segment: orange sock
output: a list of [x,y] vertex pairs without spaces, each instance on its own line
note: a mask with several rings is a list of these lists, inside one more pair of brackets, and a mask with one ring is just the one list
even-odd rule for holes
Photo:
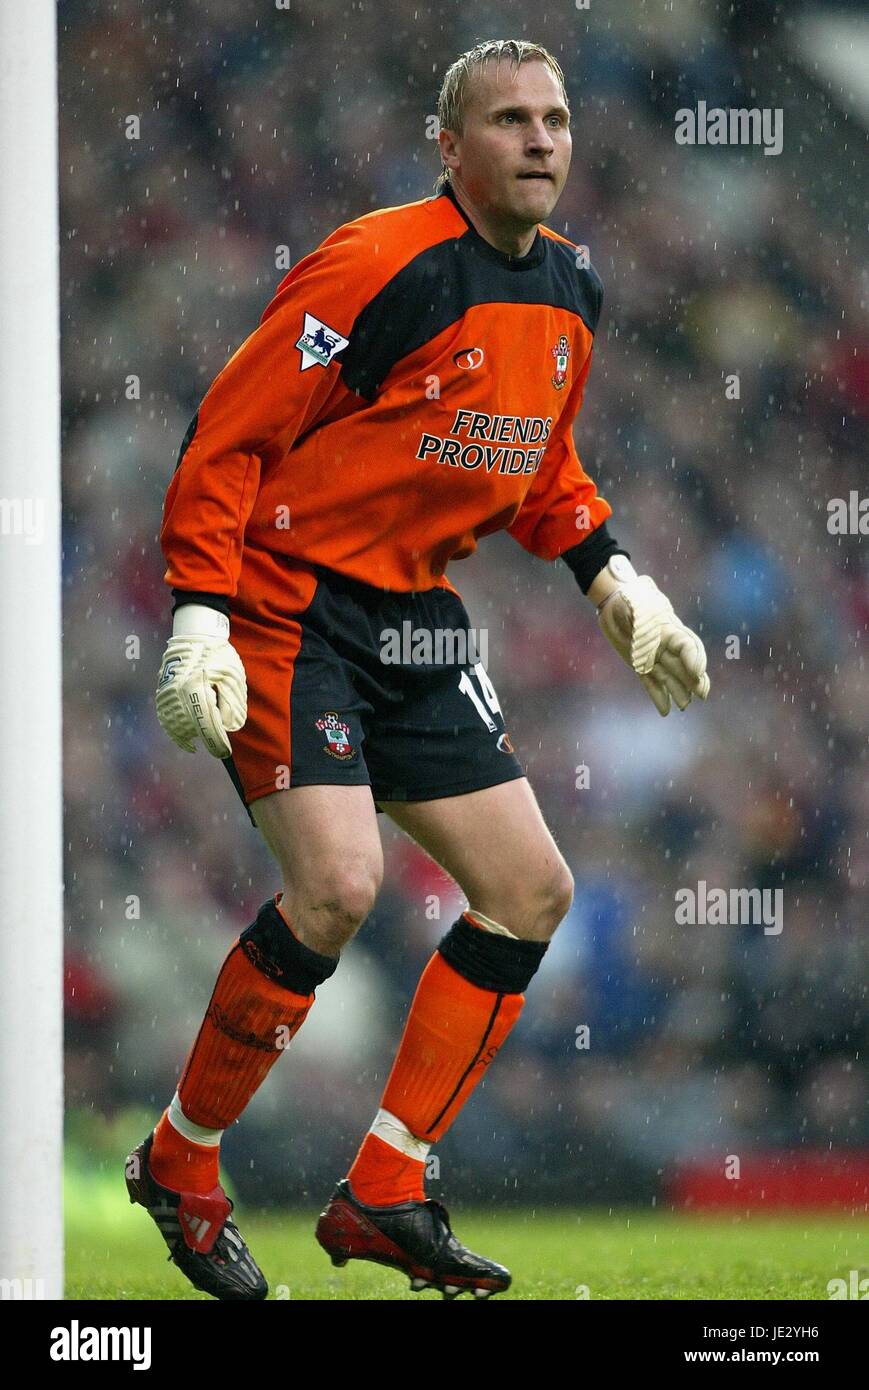
[[437,951],[424,969],[413,1001],[401,1044],[383,1094],[382,1107],[399,1117],[414,1136],[433,1143],[444,1135],[520,1016],[525,1000],[524,994],[502,994],[476,986],[456,971]]
[[[501,992],[472,984],[436,950],[424,970],[411,1006],[403,1035],[380,1105],[398,1119],[415,1139],[433,1144],[446,1133],[519,1017],[525,1000],[525,994]],[[355,1194],[369,1205],[384,1205],[408,1199],[421,1199],[425,1161],[415,1158],[370,1133],[364,1139],[347,1177]]]
[[169,1120],[167,1107],[157,1125],[149,1162],[150,1169],[157,1182],[176,1191],[209,1192],[219,1183],[219,1144],[201,1144],[189,1140],[176,1129]]
[[296,994],[271,980],[249,960],[236,939],[221,970],[205,1016],[177,1087],[183,1112],[193,1123],[215,1129],[224,1129],[240,1115],[305,1018],[316,996]]
[[365,1136],[347,1176],[354,1193],[360,1201],[369,1205],[384,1205],[414,1200],[425,1201],[424,1179],[426,1162],[406,1155],[370,1131]]
[[[282,987],[251,963],[236,938],[221,969],[203,1022],[187,1059],[177,1090],[184,1116],[194,1124],[221,1131],[238,1118],[308,1014],[315,994],[301,995]],[[157,1181],[174,1190],[208,1191],[218,1183],[219,1145],[203,1145],[190,1140],[173,1127],[165,1111],[156,1128],[149,1167]]]

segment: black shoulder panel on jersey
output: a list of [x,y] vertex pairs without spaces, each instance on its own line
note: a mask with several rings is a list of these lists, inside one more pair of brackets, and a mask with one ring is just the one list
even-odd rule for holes
[[190,422],[183,438],[179,451],[175,467],[176,472],[182,461],[183,458],[193,439],[198,425],[199,410],[197,410]]
[[539,232],[527,256],[513,259],[493,247],[469,224],[464,234],[436,244],[417,255],[382,288],[357,316],[341,359],[341,372],[347,388],[371,401],[395,364],[440,334],[475,305],[491,302],[550,305],[578,315],[593,336],[599,319],[603,287],[595,270],[576,268],[574,247]]

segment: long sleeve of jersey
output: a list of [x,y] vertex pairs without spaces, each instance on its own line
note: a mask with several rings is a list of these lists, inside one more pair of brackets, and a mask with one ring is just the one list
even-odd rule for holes
[[[364,299],[365,276],[360,275],[359,260],[368,250],[358,229],[350,225],[339,229],[287,275],[256,329],[236,351],[210,387],[190,427],[165,502],[161,541],[168,564],[165,580],[177,588],[231,595],[236,592],[245,532],[265,472],[289,457],[296,443],[326,411],[339,383],[339,369],[331,360],[347,338]],[[312,337],[305,347],[296,346],[305,333],[307,304],[316,305],[325,323],[306,324]]]
[[[257,327],[216,376],[188,430],[165,499],[161,537],[168,585],[188,596],[195,593],[232,608],[245,547],[258,547],[326,567],[384,590],[454,589],[446,566],[473,553],[480,537],[505,528],[532,553],[551,559],[579,543],[612,513],[579,463],[571,432],[588,374],[601,297],[600,280],[566,239],[540,225],[527,255],[512,258],[482,238],[449,189],[434,197],[368,214],[339,228],[286,275]],[[587,506],[588,531],[576,526]]]

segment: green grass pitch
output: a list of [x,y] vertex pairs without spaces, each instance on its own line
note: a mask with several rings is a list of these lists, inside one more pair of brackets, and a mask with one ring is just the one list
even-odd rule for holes
[[[827,1281],[856,1269],[866,1278],[869,1243],[869,1218],[864,1214],[690,1217],[652,1210],[469,1210],[450,1204],[453,1227],[463,1243],[509,1266],[514,1286],[497,1300],[639,1300],[648,1299],[827,1300]],[[194,1290],[172,1263],[157,1229],[142,1208],[130,1206],[122,1182],[122,1162],[114,1173],[105,1165],[85,1173],[77,1164],[68,1169],[66,1181],[66,1298],[101,1300],[212,1300]],[[312,1235],[321,1202],[304,1211],[258,1213],[240,1208],[234,1214],[270,1284],[270,1300],[392,1300],[441,1298],[435,1290],[412,1295],[406,1276],[358,1261],[336,1270]]]

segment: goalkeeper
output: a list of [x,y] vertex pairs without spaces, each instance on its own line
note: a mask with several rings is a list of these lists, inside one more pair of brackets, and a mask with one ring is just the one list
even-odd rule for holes
[[[425,1156],[449,1129],[511,1032],[549,941],[572,901],[573,878],[545,822],[507,730],[498,696],[474,646],[469,616],[446,570],[490,534],[504,529],[530,553],[569,565],[606,635],[662,716],[710,693],[703,646],[648,575],[639,576],[606,525],[613,511],[582,467],[573,442],[601,308],[602,284],[577,245],[545,226],[568,177],[572,137],[561,69],[547,50],[523,40],[481,43],[447,69],[439,99],[441,174],[434,197],[369,213],[339,228],[288,273],[256,329],[217,376],[189,427],[166,499],[161,537],[175,623],[158,677],[157,714],[167,734],[189,753],[201,742],[222,764],[279,866],[281,885],[237,937],[225,959],[172,1099],[127,1163],[128,1194],[156,1220],[173,1259],[194,1286],[222,1299],[263,1299],[267,1284],[237,1227],[219,1180],[219,1144],[300,1027],[373,904],[384,873],[377,814],[386,814],[456,879],[469,905],[444,934],[423,972],[372,1124],[320,1216],[315,1236],[336,1265],[367,1258],[403,1271],[414,1287],[485,1298],[510,1286],[509,1271],[459,1242],[443,1204],[425,1196]],[[415,648],[397,660],[392,639],[410,623]],[[446,659],[434,640],[446,631],[457,638]]]

